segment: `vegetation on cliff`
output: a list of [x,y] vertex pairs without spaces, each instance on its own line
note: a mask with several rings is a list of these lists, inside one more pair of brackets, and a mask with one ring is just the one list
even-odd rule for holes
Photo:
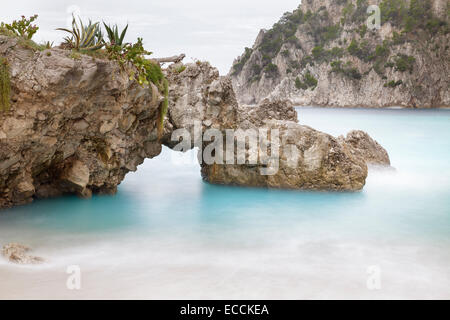
[[[128,28],[128,24],[121,32],[117,25],[110,26],[103,22],[108,40],[104,38],[100,22],[92,22],[84,23],[79,17],[78,20],[73,16],[71,29],[65,28],[56,29],[68,33],[60,47],[67,50],[71,50],[70,57],[76,60],[81,59],[81,55],[85,54],[98,58],[108,59],[117,62],[121,67],[124,72],[127,72],[130,78],[135,80],[142,86],[153,83],[164,96],[164,100],[160,105],[161,128],[162,128],[168,105],[168,84],[158,62],[145,58],[153,53],[144,49],[142,38],[138,38],[136,43],[127,43],[124,41]],[[35,15],[27,19],[23,15],[21,20],[14,21],[10,24],[0,23],[0,34],[18,38],[21,44],[32,49],[41,51],[45,49],[49,49],[53,46],[48,42],[40,45],[35,43],[32,38],[39,28],[32,23],[39,17]],[[0,110],[9,108],[9,99],[5,99],[7,94],[9,98],[9,78],[7,63],[0,60],[0,83],[1,93]]]
[[[415,49],[423,51],[435,36],[448,34],[450,30],[447,11],[447,19],[437,17],[433,12],[431,0],[382,0],[378,2],[381,13],[381,24],[389,23],[393,28],[392,33],[383,39],[374,31],[368,30],[366,23],[368,16],[367,12],[369,0],[339,0],[330,2],[329,6],[322,6],[313,12],[302,5],[292,12],[286,13],[271,29],[266,31],[253,49],[246,48],[244,53],[233,65],[231,73],[236,78],[245,70],[248,83],[264,78],[281,80],[285,75],[295,80],[296,89],[305,87],[300,79],[307,72],[312,72],[310,67],[327,63],[331,72],[359,81],[373,70],[384,80],[389,63],[393,63],[397,72],[414,71],[415,58],[404,54],[392,57],[393,52],[404,44],[409,43]],[[370,70],[361,70],[346,64],[355,57],[363,64],[368,65]],[[280,54],[288,68],[281,67],[276,59]],[[341,10],[340,17],[331,16],[330,7],[334,12]],[[314,45],[311,50],[311,45],[302,42],[311,39]],[[439,44],[432,50],[438,55]],[[394,60],[387,63],[390,57]],[[396,82],[397,86],[404,83]],[[304,0],[308,4],[312,1]]]
[[74,15],[73,17],[72,24],[72,29],[62,28],[58,28],[57,30],[68,32],[70,36],[64,38],[66,47],[71,49],[80,50],[95,51],[103,47],[105,44],[99,22],[93,23],[90,19],[88,25],[84,26],[84,25],[81,19],[79,19],[80,25],[79,27]]
[[39,27],[36,25],[31,24],[37,19],[38,15],[34,15],[28,19],[23,15],[20,20],[14,20],[11,24],[7,24],[2,22],[0,24],[0,29],[4,29],[17,36],[29,40],[31,40],[34,34],[38,31]]
[[295,81],[295,85],[297,89],[301,89],[305,90],[310,88],[313,90],[314,90],[318,83],[317,79],[308,71],[303,77],[303,81],[302,82],[298,76]]

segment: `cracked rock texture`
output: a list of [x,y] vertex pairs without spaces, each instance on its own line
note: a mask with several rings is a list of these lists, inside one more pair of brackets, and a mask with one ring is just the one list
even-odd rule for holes
[[355,130],[348,133],[346,137],[341,136],[337,139],[341,144],[346,145],[350,148],[352,154],[362,158],[366,161],[366,163],[371,165],[390,166],[390,159],[388,154],[386,150],[376,141],[369,136],[365,131]]
[[161,98],[157,90],[141,87],[120,70],[115,63],[82,55],[80,59],[75,60],[70,57],[70,51],[54,49],[37,52],[21,46],[16,39],[0,36],[0,55],[7,59],[10,69],[12,87],[11,108],[9,112],[0,112],[0,189],[0,208],[27,203],[36,198],[54,197],[67,193],[74,193],[87,198],[93,193],[113,193],[128,171],[135,171],[145,158],[155,157],[161,150],[156,128]]
[[[257,153],[263,161],[259,164],[230,165],[201,163],[203,178],[210,183],[264,187],[326,190],[360,190],[364,185],[367,174],[366,160],[380,159],[373,154],[382,150],[365,134],[351,135],[344,141],[297,123],[297,114],[289,101],[264,100],[258,107],[239,106],[229,77],[220,77],[218,71],[205,62],[186,64],[182,69],[178,63],[164,70],[169,83],[169,107],[162,130],[158,129],[163,98],[155,87],[142,87],[132,80],[113,62],[83,55],[78,59],[71,58],[70,51],[55,48],[40,52],[21,46],[16,39],[0,36],[0,55],[8,60],[12,85],[11,108],[9,112],[0,112],[0,209],[28,203],[37,198],[55,197],[65,194],[76,194],[82,197],[89,197],[94,193],[114,193],[127,173],[135,170],[146,159],[159,155],[163,144],[172,148],[179,142],[171,139],[174,130],[185,128],[192,134],[190,142],[204,147],[209,144],[199,139],[208,128],[224,133],[229,129],[279,130],[281,142],[279,168],[275,175],[260,175],[261,170],[268,168],[266,160],[270,160],[272,154],[264,155],[261,151],[266,145],[260,143]],[[195,134],[196,123],[201,131],[198,138]]]
[[[363,188],[367,174],[367,153],[362,152],[368,145],[359,143],[360,153],[353,149],[353,144],[344,144],[334,137],[298,123],[296,111],[288,100],[263,100],[259,106],[239,106],[229,77],[220,77],[216,69],[206,63],[200,64],[188,64],[184,72],[177,72],[179,65],[168,68],[168,77],[170,85],[170,98],[169,117],[173,128],[188,128],[193,142],[197,142],[205,148],[211,141],[194,141],[194,124],[199,122],[202,134],[208,129],[215,129],[222,133],[222,144],[225,145],[226,130],[232,129],[235,131],[253,129],[248,136],[258,135],[259,129],[266,129],[270,134],[274,128],[279,131],[280,143],[280,157],[276,174],[261,174],[261,169],[270,169],[271,153],[264,153],[265,143],[258,143],[258,148],[255,152],[246,147],[247,158],[253,151],[260,160],[257,164],[237,164],[237,153],[233,152],[234,164],[201,162],[202,176],[206,182],[217,184],[279,188],[319,190],[355,191]],[[167,134],[165,144],[171,147],[177,144]],[[373,150],[374,155],[380,150]],[[270,152],[270,142],[268,148]]]

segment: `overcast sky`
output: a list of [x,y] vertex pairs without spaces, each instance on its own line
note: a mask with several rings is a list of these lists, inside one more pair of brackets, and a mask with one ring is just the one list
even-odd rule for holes
[[220,0],[150,0],[146,1],[130,0],[103,0],[99,1],[89,0],[74,1],[68,0],[2,0],[0,11],[0,21],[10,22],[22,15],[40,14],[37,22],[40,28],[35,37],[35,41],[49,40],[59,44],[64,36],[63,32],[53,30],[58,27],[65,27],[70,20],[70,12],[74,10],[81,12],[81,17],[86,19],[103,20],[108,23],[117,23],[122,26],[130,24],[127,41],[134,41],[138,36],[143,37],[146,49],[153,52],[155,57],[169,56],[181,53],[186,53],[188,59],[193,58],[209,61],[220,70],[221,74],[227,74],[234,59],[243,52],[244,47],[252,45],[260,29],[270,27],[281,17],[284,12],[293,10],[300,4],[301,0]]

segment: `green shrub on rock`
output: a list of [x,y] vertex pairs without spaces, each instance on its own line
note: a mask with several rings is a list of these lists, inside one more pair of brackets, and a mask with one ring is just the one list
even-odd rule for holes
[[295,86],[297,89],[301,89],[306,90],[309,88],[311,88],[313,90],[317,87],[318,81],[308,70],[304,76],[303,75],[303,80],[302,82],[298,76],[295,80]]
[[27,19],[23,16],[22,15],[21,20],[15,20],[10,24],[6,24],[2,22],[0,25],[0,29],[5,29],[17,36],[24,38],[24,39],[31,40],[34,34],[38,31],[39,27],[36,26],[31,24],[37,19],[38,15],[34,15]]
[[0,57],[0,111],[8,111],[10,106],[10,94],[11,88],[9,71],[9,67],[6,59],[2,57]]
[[402,72],[403,72],[407,71],[412,72],[414,67],[415,59],[413,56],[409,56],[401,54],[399,54],[396,59],[395,62],[396,70]]
[[363,77],[362,76],[358,69],[354,67],[352,67],[350,63],[345,63],[347,64],[343,65],[342,61],[338,60],[330,63],[330,65],[332,68],[331,72],[341,74],[351,79],[355,80],[359,80]]
[[264,70],[265,74],[270,78],[274,78],[278,76],[279,74],[278,66],[276,64],[270,63],[264,68]]
[[395,81],[393,80],[391,81],[390,81],[384,84],[384,87],[387,87],[394,88],[404,83],[403,82],[402,80]]

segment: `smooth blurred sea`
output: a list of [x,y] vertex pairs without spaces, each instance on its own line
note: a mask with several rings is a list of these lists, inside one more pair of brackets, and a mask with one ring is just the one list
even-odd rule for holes
[[[371,169],[364,190],[358,193],[339,193],[288,191],[213,186],[202,182],[198,164],[174,165],[172,151],[164,149],[162,155],[143,164],[136,173],[128,174],[116,196],[95,196],[88,201],[74,197],[37,201],[30,205],[0,212],[0,245],[12,242],[24,243],[34,248],[33,253],[48,260],[42,266],[15,266],[0,257],[0,298],[87,298],[234,299],[371,298],[450,299],[450,110],[355,109],[297,108],[301,123],[337,136],[353,129],[365,130],[388,150],[395,171]],[[82,272],[82,290],[73,291],[66,289],[66,267],[79,264]],[[369,290],[366,284],[371,275],[367,269],[374,266],[380,269],[381,290]]]

